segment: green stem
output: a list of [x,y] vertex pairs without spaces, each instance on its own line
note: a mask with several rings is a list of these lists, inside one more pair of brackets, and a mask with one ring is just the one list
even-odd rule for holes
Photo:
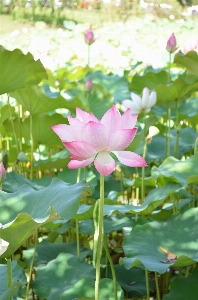
[[158,274],[155,270],[155,276],[156,290],[156,299],[159,300],[160,300],[160,294],[159,285],[158,278]]
[[170,128],[171,112],[171,108],[169,106],[169,100],[167,103],[167,157],[171,156],[170,155]]
[[35,260],[36,253],[38,238],[38,230],[36,230],[34,234],[34,250],[30,266],[29,274],[29,278],[26,291],[26,298],[24,299],[28,300],[29,299],[28,297],[30,286],[32,274],[34,262]]
[[99,300],[99,290],[100,272],[100,261],[102,252],[103,240],[104,229],[103,226],[103,219],[104,201],[104,175],[100,174],[100,191],[99,208],[99,212],[97,228],[95,230],[98,234],[98,238],[96,254],[96,272],[95,291],[95,300]]
[[176,100],[176,140],[174,150],[174,154],[175,158],[178,158],[179,154],[178,152],[180,151],[178,151],[179,141],[179,119],[178,104],[178,100]]
[[187,266],[186,269],[185,277],[188,277],[189,275],[190,267],[192,266]]
[[150,300],[150,297],[149,284],[148,270],[149,269],[145,268],[145,272],[146,286],[146,299],[149,300]]
[[9,99],[9,94],[8,97],[8,105],[9,109],[10,119],[12,127],[14,137],[16,145],[17,150],[17,154],[19,154],[19,149],[18,142],[14,126],[12,113],[10,104]]
[[33,167],[34,159],[33,154],[34,148],[33,133],[33,124],[32,115],[30,115],[30,132],[31,148],[31,158],[30,173],[30,179],[33,180]]
[[194,156],[196,154],[197,150],[198,140],[198,136],[195,141],[194,148]]
[[[145,160],[147,148],[146,131],[146,114],[144,117],[144,134],[143,141],[144,139],[143,153],[143,157]],[[141,190],[141,197],[142,203],[144,202],[145,198],[145,192],[144,179],[145,173],[145,169],[143,166],[142,171],[142,175]]]
[[76,234],[77,248],[77,255],[79,259],[80,257],[80,246],[79,231],[79,226],[77,218],[76,220]]
[[112,274],[114,289],[114,300],[115,300],[119,299],[117,297],[117,288],[116,275],[114,265],[110,254],[109,251],[107,243],[107,239],[105,235],[104,242],[104,246],[106,253],[108,259],[110,264]]
[[[169,106],[169,100],[167,103],[167,123],[166,140],[166,155],[167,157],[170,156],[170,126],[171,112],[171,108]],[[170,71],[171,67],[171,53],[169,53],[169,62],[168,66],[169,78],[169,83],[171,83],[171,75]]]
[[90,63],[90,45],[88,43],[88,52],[87,63],[88,67]]
[[[79,226],[77,218],[76,220],[76,234],[77,250],[77,255],[79,259],[80,257],[80,246],[79,231]],[[81,168],[79,168],[77,173],[77,177],[76,182],[78,183],[80,180]]]
[[12,271],[11,258],[8,258],[7,261],[7,288],[9,288],[11,286],[12,282]]

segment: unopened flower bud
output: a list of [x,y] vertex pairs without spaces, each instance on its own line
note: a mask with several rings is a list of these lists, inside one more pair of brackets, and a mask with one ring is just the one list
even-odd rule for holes
[[176,43],[176,39],[174,33],[169,37],[169,38],[167,42],[166,50],[171,53],[173,53],[177,50]]
[[89,93],[92,91],[93,87],[93,83],[91,78],[89,78],[85,84],[85,91]]
[[6,171],[2,162],[0,162],[0,183],[1,183],[5,180],[6,176]]
[[94,35],[92,29],[91,28],[87,30],[84,36],[85,42],[86,44],[91,45],[93,42],[94,44],[95,38],[94,40]]

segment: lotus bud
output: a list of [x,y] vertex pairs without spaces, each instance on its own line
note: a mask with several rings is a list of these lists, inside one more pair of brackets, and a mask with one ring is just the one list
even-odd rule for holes
[[91,78],[89,78],[85,84],[85,91],[89,93],[92,91],[93,87],[93,83]]
[[1,183],[5,180],[6,176],[6,171],[2,162],[0,162],[0,183]]
[[91,45],[93,42],[94,44],[95,38],[94,40],[94,35],[92,29],[91,28],[87,30],[84,36],[85,42],[86,44]]
[[167,42],[166,50],[171,53],[173,53],[177,50],[176,43],[176,39],[174,33],[169,37],[169,38]]

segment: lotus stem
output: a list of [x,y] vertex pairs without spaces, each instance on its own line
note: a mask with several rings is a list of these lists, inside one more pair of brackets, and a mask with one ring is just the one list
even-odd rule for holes
[[119,299],[117,297],[117,286],[116,275],[114,266],[111,256],[109,252],[107,241],[107,237],[105,235],[104,240],[104,246],[107,257],[110,265],[112,274],[114,289],[114,298],[115,300]]
[[35,260],[36,253],[38,238],[38,230],[36,230],[34,234],[34,250],[30,266],[29,274],[29,278],[26,291],[26,298],[24,299],[28,300],[29,299],[28,297],[30,286],[32,274],[34,262]]
[[33,167],[34,159],[33,154],[34,148],[33,133],[33,124],[32,115],[30,115],[30,132],[31,148],[31,158],[30,173],[30,179],[33,180]]
[[150,300],[150,297],[149,284],[148,270],[149,269],[145,268],[145,272],[146,286],[146,299],[149,300]]
[[178,150],[179,142],[179,120],[178,105],[178,100],[176,100],[176,140],[174,150],[174,154],[175,158],[178,158],[179,156],[179,150],[178,152],[179,148]]
[[8,97],[8,105],[9,109],[10,119],[12,127],[14,137],[16,145],[17,150],[17,154],[19,154],[19,149],[18,142],[14,126],[12,114],[11,108],[9,100],[9,94]]
[[98,211],[99,211],[97,226],[95,229],[95,234],[99,235],[98,236],[98,239],[96,253],[96,272],[95,291],[95,300],[99,300],[99,290],[100,272],[100,261],[102,253],[103,239],[104,230],[103,219],[104,201],[104,175],[100,174],[100,195]]
[[156,299],[159,300],[160,300],[160,294],[159,285],[158,278],[158,274],[155,270],[155,276],[156,290]]
[[[143,203],[145,199],[145,188],[144,183],[145,169],[146,168],[142,167],[142,175],[141,190],[141,200],[142,200],[141,202]],[[144,117],[144,136],[143,141],[144,139],[143,153],[143,157],[145,160],[147,148],[146,131],[146,114]]]
[[11,286],[12,282],[12,271],[11,258],[8,258],[7,261],[7,288],[9,288]]

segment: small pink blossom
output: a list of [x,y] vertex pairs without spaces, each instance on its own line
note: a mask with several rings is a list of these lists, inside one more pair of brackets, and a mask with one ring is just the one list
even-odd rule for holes
[[91,78],[89,78],[85,84],[85,91],[89,93],[92,91],[93,87],[93,83]]
[[111,174],[114,170],[116,164],[114,159],[112,158],[111,153],[115,155],[121,163],[130,167],[146,167],[147,164],[143,158],[137,154],[129,151],[122,151],[130,145],[137,131],[137,127],[134,127],[137,119],[137,115],[131,115],[130,109],[126,110],[122,116],[115,105],[105,113],[101,120],[98,120],[95,116],[84,111],[79,108],[76,108],[76,119],[71,116],[68,117],[69,125],[63,124],[56,125],[51,127],[55,133],[59,136],[66,148],[71,152],[70,156],[71,160],[68,165],[68,168],[73,169],[81,168],[89,165],[94,162],[95,167],[99,173],[106,176]]
[[0,183],[4,181],[6,177],[6,171],[2,162],[0,162]]
[[166,50],[171,53],[173,53],[177,50],[176,43],[176,38],[174,34],[174,32],[169,38],[167,42]]
[[87,30],[84,36],[85,42],[86,44],[91,45],[93,42],[94,44],[95,38],[94,40],[94,35],[92,29],[91,28]]

